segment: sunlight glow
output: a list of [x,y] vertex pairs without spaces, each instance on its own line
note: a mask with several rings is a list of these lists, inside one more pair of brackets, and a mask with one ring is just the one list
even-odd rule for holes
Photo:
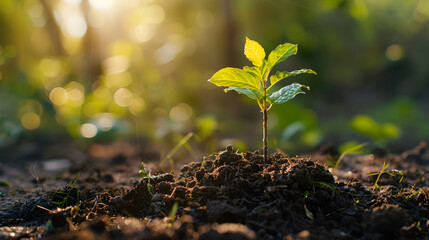
[[98,130],[95,124],[90,123],[86,123],[81,125],[80,130],[81,135],[86,138],[92,138],[96,136]]
[[68,4],[75,5],[80,5],[82,1],[83,0],[62,0],[64,1],[68,3]]
[[67,36],[74,38],[82,38],[85,34],[87,30],[87,24],[83,14],[82,10],[79,5],[70,4],[66,2],[62,1],[58,3],[58,4],[54,11],[54,16],[56,21],[61,28],[62,32]]
[[115,6],[115,0],[89,0],[89,3],[91,7],[97,10],[102,11],[107,11],[113,9]]
[[76,38],[80,38],[84,36],[87,30],[87,25],[85,19],[82,17],[84,16],[74,16],[66,19],[65,28],[65,32],[72,37]]

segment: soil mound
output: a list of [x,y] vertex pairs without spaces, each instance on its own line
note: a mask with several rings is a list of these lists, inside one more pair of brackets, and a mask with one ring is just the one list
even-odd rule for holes
[[[308,160],[277,153],[270,155],[266,163],[258,151],[241,153],[229,148],[200,162],[192,162],[182,167],[179,176],[166,173],[144,178],[128,190],[111,189],[99,191],[87,187],[80,192],[80,205],[44,213],[44,219],[50,219],[44,227],[30,228],[24,231],[26,237],[35,238],[42,236],[52,239],[224,239],[402,239],[429,238],[428,230],[429,218],[429,197],[428,190],[425,186],[403,188],[393,185],[386,186],[373,192],[359,181],[335,182],[335,178],[324,166]],[[23,218],[35,211],[43,212],[43,208],[35,208],[29,203],[20,206],[27,210],[21,213]],[[18,206],[8,211],[1,211],[2,216],[8,216],[19,210]],[[59,196],[48,193],[44,198],[51,197],[50,202]],[[42,207],[52,209],[52,205],[47,201]],[[3,226],[11,225],[6,221],[1,221]],[[379,180],[386,181],[386,177]]]

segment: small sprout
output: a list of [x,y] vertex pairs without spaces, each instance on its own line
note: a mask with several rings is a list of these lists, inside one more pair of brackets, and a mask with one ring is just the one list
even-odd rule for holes
[[274,104],[281,104],[293,99],[297,94],[306,94],[302,89],[310,89],[309,87],[298,83],[293,83],[276,91],[270,91],[275,84],[288,77],[294,76],[305,73],[312,74],[316,74],[316,72],[310,69],[302,69],[289,72],[288,71],[278,72],[270,76],[270,72],[274,66],[284,61],[289,57],[296,54],[298,49],[297,45],[289,43],[281,44],[269,54],[267,58],[263,47],[257,42],[246,37],[244,53],[248,60],[252,61],[253,67],[244,66],[243,69],[227,67],[220,70],[213,75],[209,82],[221,87],[227,87],[223,90],[226,92],[233,90],[240,94],[243,94],[256,101],[263,114],[263,149],[265,163],[267,160],[267,113]]
[[207,157],[203,157],[203,160],[201,164],[201,168],[203,168],[206,162]]
[[409,199],[413,197],[413,196],[418,194],[420,192],[413,192],[413,193],[407,196],[406,199]]
[[390,165],[388,164],[386,165],[384,161],[382,169],[377,173],[372,173],[367,175],[369,176],[373,176],[378,175],[376,180],[374,184],[372,192],[374,192],[376,188],[378,185],[377,184],[382,174],[387,174],[392,177],[399,176],[397,175],[401,176],[399,183],[401,183],[404,177],[404,175],[402,171],[394,169],[392,170],[386,170],[386,168]]
[[[153,187],[150,183],[149,181],[147,184],[147,188],[150,193],[151,193],[151,191]],[[150,179],[150,178],[149,177],[149,179]]]
[[178,202],[175,202],[173,205],[169,215],[170,222],[173,222],[176,218],[176,216],[178,208]]
[[[412,191],[414,192],[412,193],[405,198],[405,199],[409,199],[414,196],[417,195],[416,199],[417,198],[422,194],[425,196],[425,200],[429,200],[429,191],[427,189],[414,186],[413,186],[411,190]],[[417,191],[414,191],[414,189],[417,189]]]
[[137,175],[143,179],[144,178],[148,178],[147,188],[150,193],[152,189],[152,186],[150,182],[151,178],[150,174],[147,171],[145,167],[143,161],[140,166],[140,169],[138,173],[139,174]]
[[320,185],[329,189],[335,193],[337,195],[339,195],[339,191],[331,184],[325,182],[317,181],[311,181],[314,183]]
[[8,183],[4,181],[0,181],[0,186],[10,188],[12,188],[12,186]]
[[306,207],[305,201],[308,197],[309,196],[309,192],[307,190],[304,194],[304,207],[305,213],[308,218],[312,220],[314,220],[314,216],[312,212],[308,210],[307,205]]
[[140,166],[140,169],[138,173],[138,176],[142,178],[149,177],[149,174],[148,174],[143,162],[142,162]]
[[192,149],[187,142],[189,141],[192,136],[194,136],[194,134],[193,132],[189,132],[186,136],[182,138],[170,152],[161,160],[160,164],[161,164],[168,160],[170,164],[170,167],[173,171],[174,167],[174,163],[172,158],[175,153],[180,149],[180,147],[184,146],[189,152],[193,153],[193,151]]
[[365,147],[368,143],[364,143],[354,146],[351,147],[342,152],[342,153],[339,158],[335,161],[335,159],[333,159],[331,155],[329,155],[328,162],[328,166],[332,167],[333,169],[337,169],[343,159],[346,155],[355,153],[355,152],[360,150]]
[[421,223],[422,222],[418,221],[416,227],[419,231],[422,231]]
[[80,176],[80,172],[79,172],[77,177],[69,183],[70,184],[66,187],[67,191],[65,192],[59,191],[55,191],[55,194],[61,195],[65,195],[64,196],[62,201],[49,201],[52,203],[56,205],[57,205],[58,208],[64,208],[74,203],[76,205],[78,204],[79,200],[79,193],[80,195],[78,188],[75,186]]

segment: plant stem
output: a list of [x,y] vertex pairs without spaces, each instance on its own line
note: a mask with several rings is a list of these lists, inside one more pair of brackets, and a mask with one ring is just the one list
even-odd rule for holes
[[268,150],[267,143],[267,109],[266,92],[266,87],[264,87],[263,104],[263,147],[264,159],[264,163],[268,162],[267,161],[267,154]]

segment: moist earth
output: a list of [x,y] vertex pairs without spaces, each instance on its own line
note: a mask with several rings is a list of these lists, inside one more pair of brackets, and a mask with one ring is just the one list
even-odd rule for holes
[[[338,169],[327,169],[326,159],[336,159],[335,154],[322,151],[303,157],[291,157],[281,153],[271,154],[266,162],[258,151],[241,153],[228,146],[225,150],[210,156],[201,161],[184,165],[177,174],[161,173],[130,181],[130,161],[126,156],[118,155],[102,166],[78,164],[63,173],[60,182],[38,176],[30,182],[23,181],[13,188],[2,181],[0,200],[0,239],[223,239],[429,239],[429,189],[427,185],[429,155],[426,150],[426,144],[422,143],[415,148],[400,154],[379,153],[344,157]],[[384,174],[367,175],[379,173],[384,162],[389,165]],[[3,165],[1,176],[6,177],[9,169]]]

